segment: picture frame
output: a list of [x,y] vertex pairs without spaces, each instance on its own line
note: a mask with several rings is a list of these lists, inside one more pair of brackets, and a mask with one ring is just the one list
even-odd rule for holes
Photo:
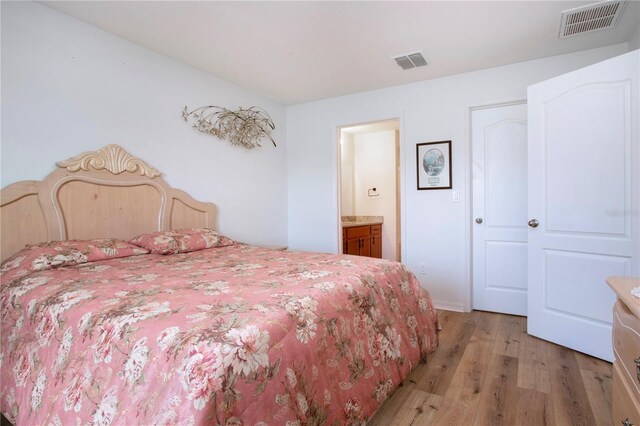
[[416,145],[417,184],[417,190],[429,190],[452,189],[451,140],[443,141],[420,143]]

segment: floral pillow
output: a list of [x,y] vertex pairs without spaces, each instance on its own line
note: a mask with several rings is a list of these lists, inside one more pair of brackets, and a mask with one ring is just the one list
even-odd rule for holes
[[174,231],[160,231],[151,233],[141,234],[128,242],[132,244],[147,249],[150,253],[159,254],[173,254],[179,252],[179,247],[177,237]]
[[185,253],[209,248],[229,246],[235,244],[234,241],[224,236],[213,230],[204,228],[191,228],[179,230],[152,232],[154,233],[143,234],[129,241],[132,244],[148,249],[151,253],[162,254],[166,254]]
[[150,252],[145,249],[118,239],[96,239],[84,242],[89,244],[92,248],[88,256],[88,262],[140,255],[147,254]]
[[3,276],[3,282],[5,272],[11,271],[11,276],[22,276],[32,272],[102,260],[150,253],[147,250],[117,239],[94,239],[85,241],[81,240],[55,241],[47,242],[27,246],[22,250],[3,262],[0,271]]
[[204,229],[193,228],[175,231],[179,236],[179,251],[184,253],[194,251],[215,247],[224,247],[234,245],[234,241],[226,237],[211,229]]

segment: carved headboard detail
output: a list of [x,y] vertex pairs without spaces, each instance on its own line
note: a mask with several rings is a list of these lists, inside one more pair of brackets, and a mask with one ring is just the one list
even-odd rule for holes
[[162,178],[160,172],[142,160],[133,156],[117,145],[108,145],[94,152],[86,152],[56,164],[60,167],[41,181],[22,181],[4,187],[0,193],[1,259],[4,260],[28,244],[57,240],[103,238],[107,237],[129,239],[146,232],[193,227],[215,228],[215,206],[211,203],[197,201],[184,192],[170,187]]
[[128,172],[132,173],[139,172],[141,176],[146,176],[150,178],[158,177],[162,174],[157,170],[138,158],[134,157],[119,146],[114,144],[110,144],[94,152],[85,152],[79,155],[66,160],[57,162],[58,166],[66,169],[71,172],[76,172],[80,170],[88,171],[91,168],[98,170],[106,169],[114,174],[119,174],[124,172]]

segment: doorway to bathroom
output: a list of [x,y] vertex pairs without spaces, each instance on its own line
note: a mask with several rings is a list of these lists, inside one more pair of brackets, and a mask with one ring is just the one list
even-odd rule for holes
[[340,169],[338,186],[339,200],[339,218],[342,253],[381,258],[389,260],[401,261],[400,166],[400,156],[399,119],[339,127],[339,163]]

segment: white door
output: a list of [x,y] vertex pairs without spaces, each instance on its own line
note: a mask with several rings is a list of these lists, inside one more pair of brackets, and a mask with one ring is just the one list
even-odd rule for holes
[[640,276],[639,200],[640,190],[640,149],[638,124],[639,62],[640,53],[636,51],[530,86],[528,92],[529,130],[528,172],[529,176],[529,212],[532,226],[529,230],[529,263],[528,332],[533,335],[609,361],[613,359],[611,339],[612,308],[615,300],[614,294],[605,283],[606,276]]
[[526,315],[527,307],[527,112],[525,103],[477,110],[472,111],[473,210],[473,309],[521,315]]

